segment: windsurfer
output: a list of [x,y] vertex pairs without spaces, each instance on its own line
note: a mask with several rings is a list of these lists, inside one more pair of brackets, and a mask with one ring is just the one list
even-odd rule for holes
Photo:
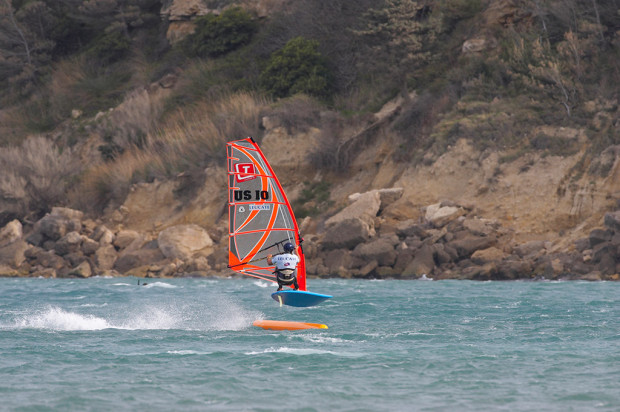
[[293,285],[295,290],[299,290],[296,274],[296,267],[300,260],[300,259],[295,252],[295,247],[292,243],[288,242],[283,245],[284,253],[274,256],[270,254],[267,257],[267,264],[275,264],[275,272],[278,285],[277,291],[281,291],[284,285]]

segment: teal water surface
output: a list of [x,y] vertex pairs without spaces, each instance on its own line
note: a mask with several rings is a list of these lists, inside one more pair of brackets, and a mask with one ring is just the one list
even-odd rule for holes
[[[139,287],[135,278],[95,278],[80,280],[42,279],[0,279],[0,410],[15,411],[208,411],[620,411],[620,282],[520,282],[309,280],[311,291],[335,295],[333,299],[311,308],[280,307],[269,295],[276,287],[253,279],[181,279],[149,280],[149,285]],[[268,331],[251,326],[255,319],[291,320],[328,324],[328,330]]]

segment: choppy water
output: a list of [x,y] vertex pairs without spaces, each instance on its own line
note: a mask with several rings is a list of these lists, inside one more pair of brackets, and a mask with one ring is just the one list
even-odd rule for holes
[[[94,279],[82,280],[0,279],[0,410],[39,411],[183,410],[266,411],[274,410],[333,411],[620,411],[620,283],[542,282],[400,281],[310,280],[311,290],[335,295],[333,299],[313,308],[280,307],[269,296],[274,286],[250,279],[195,279],[153,280],[146,286],[137,286],[136,278]],[[328,324],[329,330],[274,332],[250,326],[255,319],[295,320]]]

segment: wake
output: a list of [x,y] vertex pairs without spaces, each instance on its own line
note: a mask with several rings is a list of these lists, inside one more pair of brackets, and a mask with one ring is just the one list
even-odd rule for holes
[[15,315],[13,320],[0,326],[3,329],[35,329],[57,331],[96,331],[109,329],[130,330],[184,330],[207,331],[242,330],[250,327],[254,320],[263,317],[262,313],[255,311],[250,311],[227,299],[212,300],[209,304],[192,305],[188,304],[167,303],[156,305],[144,305],[127,308],[104,305],[108,313],[101,314],[83,313],[79,310],[69,310],[56,306],[49,306],[45,308]]

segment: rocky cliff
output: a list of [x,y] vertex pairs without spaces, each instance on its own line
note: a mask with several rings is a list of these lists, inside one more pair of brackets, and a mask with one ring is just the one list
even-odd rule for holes
[[[511,145],[493,144],[481,145],[478,133],[490,128],[492,139],[500,141],[503,133],[513,133],[506,125],[528,122],[516,114],[519,104],[497,96],[483,101],[460,101],[434,119],[432,138],[440,139],[451,132],[450,144],[428,146],[419,159],[403,155],[416,143],[395,132],[399,117],[424,97],[413,94],[392,99],[376,112],[348,121],[324,108],[301,126],[268,101],[248,117],[258,117],[255,136],[296,207],[315,210],[300,221],[310,276],[326,277],[401,278],[517,279],[522,278],[620,280],[620,146],[614,145],[595,151],[587,128],[555,121],[548,124],[521,125],[520,143]],[[86,216],[76,208],[54,207],[49,214],[35,222],[13,220],[0,230],[0,276],[88,277],[93,275],[178,276],[227,276],[226,172],[223,151],[195,177],[181,171],[173,178],[161,178],[133,184],[118,204],[111,202],[102,214]],[[88,136],[72,148],[84,163],[100,163],[101,145],[105,143],[102,122],[122,127],[159,116],[178,83],[185,81],[180,68],[146,87],[128,94],[123,103],[85,122]],[[495,36],[500,30],[525,29],[533,24],[532,12],[513,1],[490,2],[483,14],[481,26],[473,30],[457,52],[464,56],[492,55],[499,44]],[[211,12],[219,13],[227,3],[192,0],[170,0],[162,3],[161,15],[168,24],[167,39],[172,45],[194,30],[193,19]],[[617,102],[600,97],[582,104],[590,128],[601,135],[618,136],[620,112]],[[239,2],[260,18],[288,8],[287,0],[248,1]],[[331,149],[345,167],[321,167],[308,155]],[[329,199],[320,201],[303,195],[305,187],[327,182]],[[150,123],[140,129],[154,141],[155,127]],[[203,124],[196,122],[182,131],[199,130]],[[73,133],[53,132],[62,141]],[[189,179],[199,179],[198,184],[187,185]],[[219,108],[215,116],[228,117]],[[76,110],[75,122],[82,114]]]
[[[462,139],[431,163],[414,165],[393,161],[396,148],[388,138],[375,139],[356,155],[347,172],[334,173],[314,168],[305,155],[322,142],[319,128],[291,135],[272,117],[263,119],[266,129],[260,144],[293,201],[308,181],[331,181],[330,200],[320,214],[300,220],[310,276],[328,277],[399,278],[518,279],[522,278],[618,280],[620,269],[620,214],[618,210],[620,149],[611,146],[597,161],[608,163],[605,177],[587,174],[577,180],[571,174],[583,153],[566,156],[546,156],[533,152],[511,161],[501,161],[505,153],[493,150],[478,150],[466,139]],[[19,221],[12,221],[0,231],[0,255],[3,275],[61,276],[122,275],[149,276],[227,276],[227,218],[225,204],[225,172],[223,165],[207,169],[201,190],[183,203],[174,193],[184,179],[135,184],[121,206],[96,219],[84,218],[82,212],[59,207],[24,231]],[[578,130],[562,129],[544,131],[580,141]]]

